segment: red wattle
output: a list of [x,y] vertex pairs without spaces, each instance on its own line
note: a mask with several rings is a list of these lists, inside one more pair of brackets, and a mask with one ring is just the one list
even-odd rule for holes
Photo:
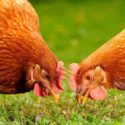
[[46,92],[36,83],[35,83],[34,88],[34,92],[36,96],[44,96],[42,97],[47,96]]
[[106,98],[107,94],[107,90],[102,86],[99,86],[95,88],[90,91],[90,97],[95,100],[104,100],[102,99]]

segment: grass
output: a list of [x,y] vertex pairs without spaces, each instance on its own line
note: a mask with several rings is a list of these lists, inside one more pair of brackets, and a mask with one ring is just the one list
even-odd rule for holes
[[[79,62],[97,48],[114,35],[119,32],[124,28],[125,24],[125,18],[124,14],[125,10],[125,0],[93,0],[87,0],[79,1],[71,0],[57,1],[45,0],[41,2],[34,3],[36,0],[32,1],[38,13],[40,18],[40,29],[42,34],[44,38],[47,42],[49,46],[58,57],[59,59],[64,61],[66,67],[73,62]],[[88,101],[84,107],[77,105],[75,98],[75,94],[70,91],[67,86],[67,81],[64,81],[65,91],[61,96],[60,103],[56,105],[51,97],[43,98],[39,98],[34,96],[33,92],[28,93],[24,94],[14,95],[0,95],[0,125],[55,125],[118,125],[125,125],[125,91],[111,90],[110,89],[108,98],[102,101],[95,101],[88,99]]]

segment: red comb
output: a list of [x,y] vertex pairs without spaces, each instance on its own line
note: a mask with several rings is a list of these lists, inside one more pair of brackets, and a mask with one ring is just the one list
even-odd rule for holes
[[74,63],[69,66],[69,67],[71,75],[70,74],[69,82],[69,86],[71,90],[76,91],[76,84],[77,86],[76,79],[76,75],[78,71],[79,67],[77,63]]
[[58,84],[59,88],[63,90],[62,81],[64,78],[64,63],[61,61],[59,61],[57,65],[57,69],[56,69],[58,76]]

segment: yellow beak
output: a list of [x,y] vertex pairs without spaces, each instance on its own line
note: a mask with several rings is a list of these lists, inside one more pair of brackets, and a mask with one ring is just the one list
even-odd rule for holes
[[84,105],[86,101],[90,91],[90,89],[89,89],[85,92],[84,96],[82,95],[77,95],[77,100],[78,104],[80,104]]
[[51,94],[56,103],[60,102],[59,101],[59,94],[54,93],[56,92],[51,91]]
[[81,105],[82,98],[83,100],[83,96],[78,94],[76,98],[79,105],[80,103]]

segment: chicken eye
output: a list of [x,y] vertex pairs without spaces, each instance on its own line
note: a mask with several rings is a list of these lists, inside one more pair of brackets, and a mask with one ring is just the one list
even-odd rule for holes
[[50,76],[48,75],[46,75],[46,79],[49,80],[50,80]]
[[89,81],[93,79],[92,78],[90,75],[88,75],[84,78]]

